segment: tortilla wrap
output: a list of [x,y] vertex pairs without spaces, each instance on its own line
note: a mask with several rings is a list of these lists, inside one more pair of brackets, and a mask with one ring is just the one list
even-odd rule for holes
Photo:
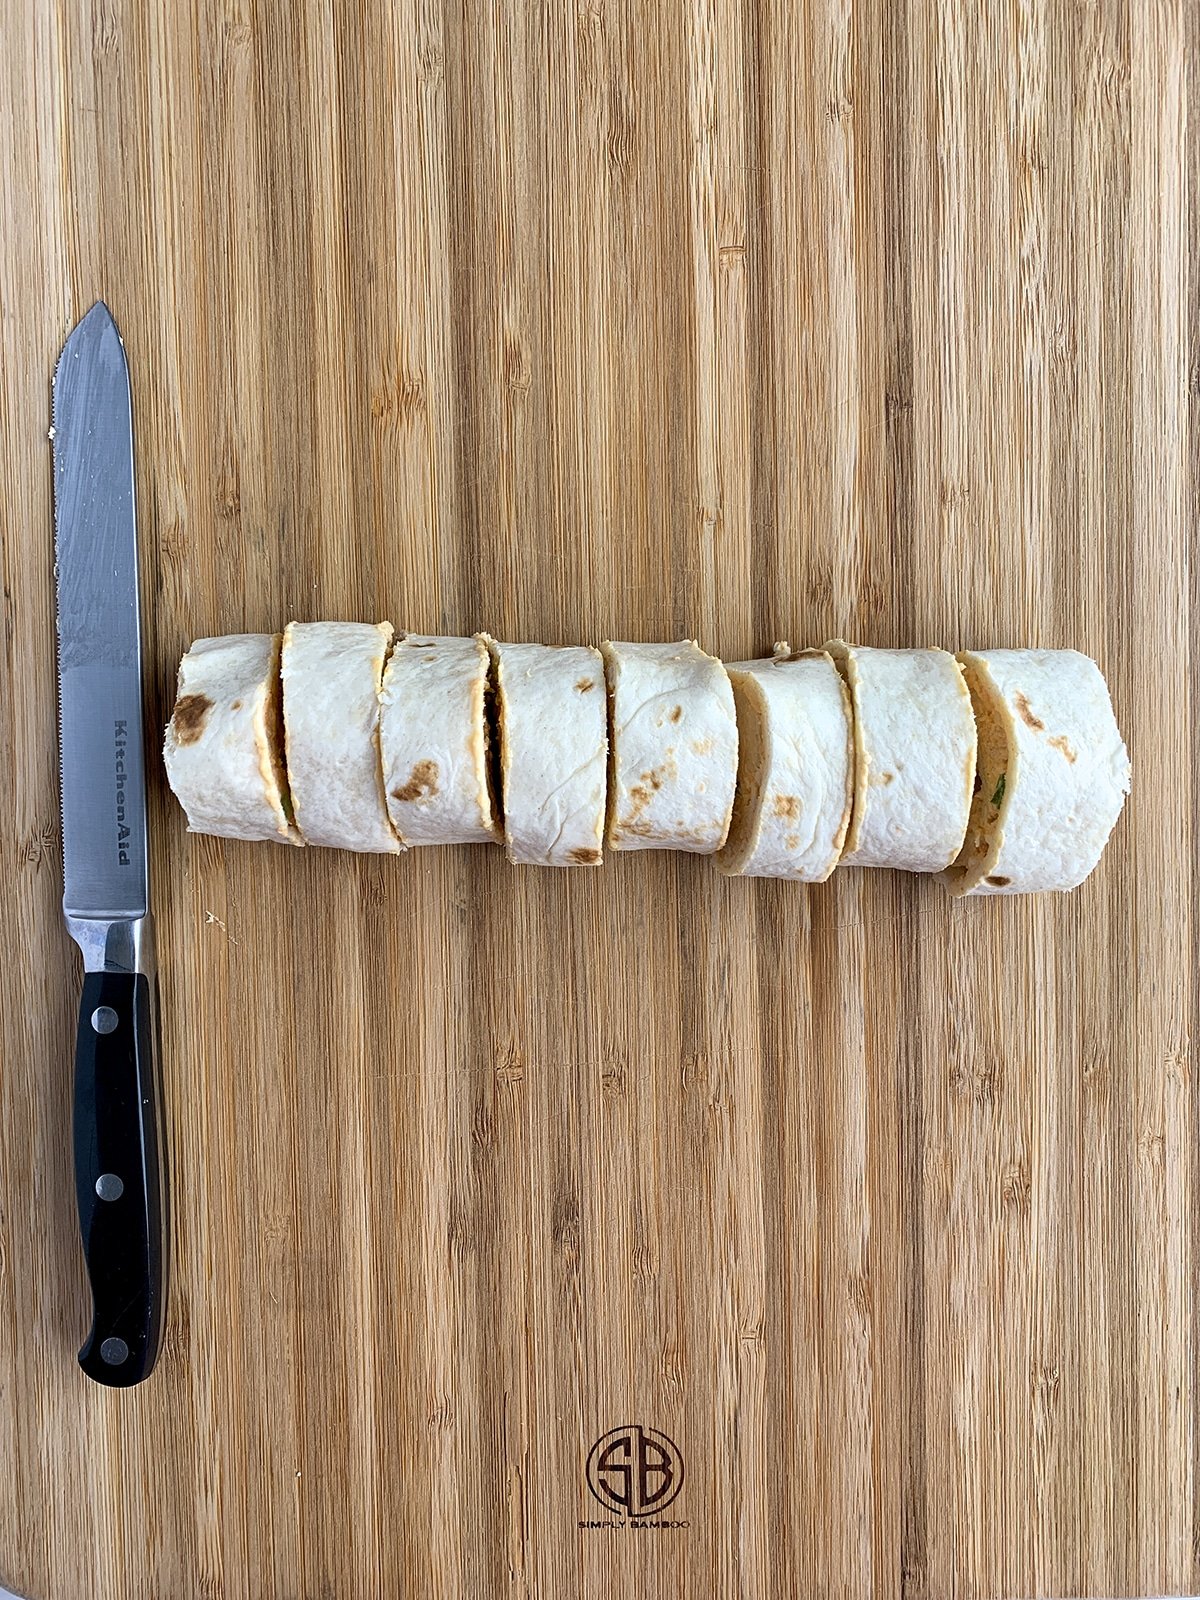
[[945,877],[956,895],[1010,894],[1075,888],[1092,872],[1117,821],[1130,788],[1130,763],[1104,679],[1095,661],[1075,651],[994,650],[959,654],[972,696],[979,727],[979,779],[962,852]]
[[279,673],[280,635],[240,634],[196,640],[180,662],[176,703],[165,733],[163,753],[169,784],[185,810],[189,831],[243,840],[272,840],[299,845],[304,842],[293,824],[287,778],[284,766]]
[[825,881],[837,865],[847,832],[853,800],[853,733],[849,692],[831,657],[823,651],[786,652],[769,659],[739,663],[727,666],[735,698],[739,740],[739,775],[728,841],[717,857],[718,869],[730,875],[776,877],[809,882]]
[[607,785],[607,711],[604,663],[599,651],[582,647],[554,648],[536,644],[505,644],[492,641],[490,646],[495,664],[499,714],[502,802],[508,854],[513,863],[555,866],[599,866],[602,862]]
[[697,854],[719,851],[728,834],[737,774],[738,735],[732,688],[723,664],[700,649],[693,640],[671,644],[605,643],[600,647],[605,660],[611,709],[612,735],[610,749],[607,842],[613,851],[668,848]]
[[292,623],[285,630],[281,654],[286,756],[296,822],[307,843],[371,853],[394,853],[402,848],[389,822],[383,788],[378,738],[380,681],[393,632],[391,623],[366,624],[342,622]]
[[971,701],[961,669],[950,653],[935,649],[887,650],[853,646],[836,639],[825,646],[846,679],[853,703],[855,750],[855,800],[841,865],[890,868],[915,872],[936,872],[945,869],[958,855],[966,830],[975,777],[976,731]]
[[405,845],[498,843],[500,833],[491,788],[486,709],[490,668],[489,650],[483,637],[459,638],[407,634],[396,643],[384,674],[381,693],[380,748],[386,802],[391,823]]

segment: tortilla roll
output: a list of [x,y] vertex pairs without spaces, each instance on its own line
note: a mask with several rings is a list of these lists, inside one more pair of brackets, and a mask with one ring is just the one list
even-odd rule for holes
[[505,644],[492,641],[490,646],[495,664],[499,720],[502,806],[508,854],[512,863],[551,866],[599,866],[602,862],[607,786],[607,714],[604,663],[599,651],[582,647],[554,648],[536,644]]
[[601,648],[605,661],[611,709],[612,735],[610,749],[607,843],[613,851],[666,848],[695,853],[712,853],[722,848],[728,835],[737,775],[738,735],[732,686],[722,663],[701,650],[693,640],[672,644],[604,643]]
[[727,666],[734,694],[739,734],[739,774],[728,841],[717,857],[717,867],[726,874],[820,882],[830,877],[842,853],[853,801],[853,728],[849,692],[831,657],[823,651],[787,652],[785,646],[772,658]]
[[387,810],[393,827],[405,846],[496,843],[500,836],[490,778],[487,712],[490,666],[488,647],[483,637],[461,638],[407,634],[395,644],[383,678],[380,717],[380,749]]
[[382,672],[393,633],[391,623],[367,624],[341,622],[291,623],[284,632],[281,659],[286,756],[296,822],[307,843],[371,853],[393,853],[402,848],[389,821],[384,797],[379,749],[379,700]]
[[299,845],[304,842],[292,822],[291,802],[284,765],[279,673],[280,635],[241,634],[195,641],[180,663],[176,703],[165,734],[163,753],[169,784],[185,810],[189,831],[242,840],[272,840]]
[[959,654],[974,703],[979,729],[979,778],[963,850],[945,877],[956,895],[1010,894],[1075,888],[1092,872],[1118,819],[1130,788],[1130,764],[1103,676],[1094,660],[1074,651],[994,650]]
[[961,668],[950,653],[938,649],[885,650],[853,646],[839,640],[826,644],[847,682],[853,702],[855,750],[855,799],[841,865],[890,868],[922,873],[942,871],[958,856],[966,831],[974,785],[977,739],[971,700]]

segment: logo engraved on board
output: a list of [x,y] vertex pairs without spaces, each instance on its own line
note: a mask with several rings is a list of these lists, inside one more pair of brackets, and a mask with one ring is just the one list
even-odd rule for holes
[[638,1424],[627,1424],[606,1433],[593,1445],[586,1462],[586,1482],[592,1495],[606,1510],[631,1519],[656,1516],[673,1503],[683,1486],[684,1462],[680,1451],[673,1441],[660,1431]]

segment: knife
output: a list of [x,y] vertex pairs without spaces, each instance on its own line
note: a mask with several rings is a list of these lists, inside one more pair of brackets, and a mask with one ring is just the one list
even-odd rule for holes
[[74,1141],[77,1205],[94,1310],[92,1328],[78,1358],[84,1373],[101,1384],[125,1388],[148,1377],[158,1353],[163,1322],[166,1244],[158,1117],[156,989],[150,905],[142,733],[143,712],[131,398],[127,363],[118,328],[101,301],[72,329],[54,372],[52,409],[61,787],[65,924],[83,954],[84,975],[75,1052]]

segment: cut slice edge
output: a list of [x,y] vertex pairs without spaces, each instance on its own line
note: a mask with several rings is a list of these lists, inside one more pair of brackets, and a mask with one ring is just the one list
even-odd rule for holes
[[296,822],[286,763],[281,674],[282,632],[272,635],[271,658],[258,728],[259,762],[268,801],[281,820],[280,835],[299,847],[305,843]]
[[993,682],[985,662],[971,652],[962,651],[955,658],[964,675],[971,698],[977,733],[976,777],[965,837],[960,853],[942,876],[954,895],[967,895],[990,874],[1004,844],[1004,826],[1018,780],[1019,755],[1013,735],[1011,715],[1004,699]]
[[505,803],[505,786],[507,767],[498,641],[486,631],[473,636],[487,652],[487,669],[481,680],[484,748],[484,764],[490,831],[495,842],[504,845],[507,853],[507,833]]
[[616,747],[615,704],[620,665],[612,640],[605,639],[598,646],[602,661],[606,707],[606,736],[607,740],[605,812],[603,830],[603,849],[613,850],[613,836],[616,824],[616,795],[618,774]]
[[869,759],[862,736],[857,697],[858,676],[853,645],[838,637],[825,642],[823,650],[833,661],[843,680],[849,705],[852,746],[852,770],[851,794],[842,839],[842,848],[838,859],[853,855],[858,848],[866,799]]
[[732,808],[725,842],[715,855],[717,869],[728,876],[742,876],[756,854],[761,836],[765,792],[771,768],[770,708],[765,690],[755,673],[730,665],[727,669],[733,691],[738,730],[738,769]]

